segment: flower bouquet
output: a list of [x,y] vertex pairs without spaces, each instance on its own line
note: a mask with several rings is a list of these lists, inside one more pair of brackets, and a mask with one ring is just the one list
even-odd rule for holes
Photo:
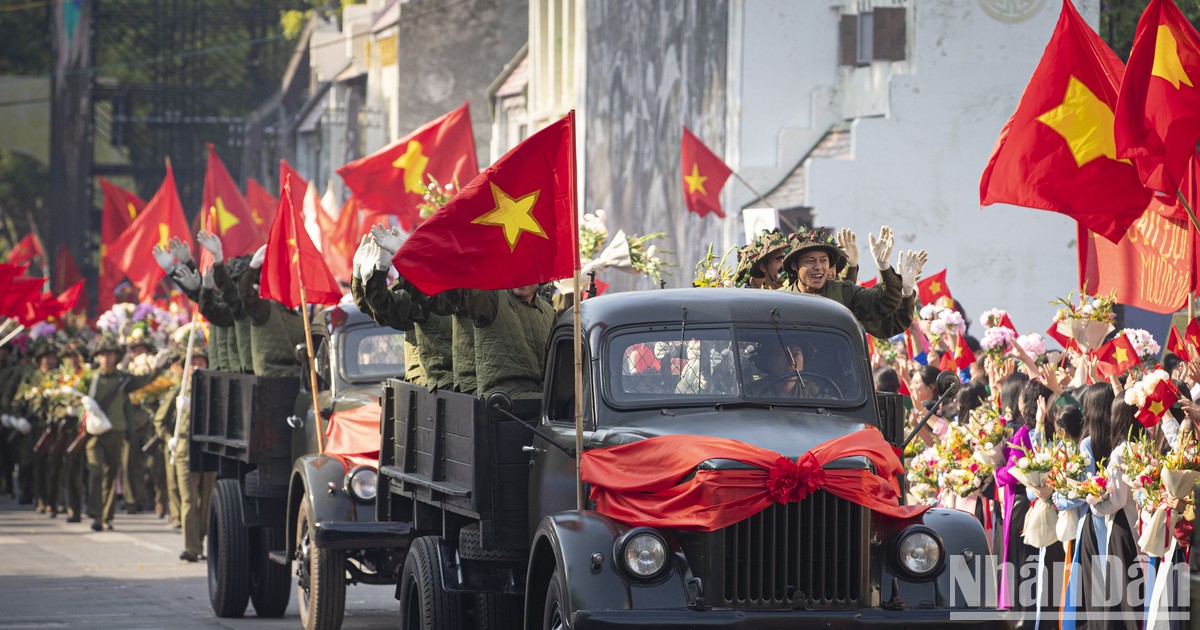
[[609,235],[606,225],[607,214],[605,210],[599,209],[592,213],[583,214],[580,224],[579,242],[581,258],[595,258]]
[[964,498],[981,491],[988,481],[994,474],[994,466],[986,465],[973,460],[965,463],[964,467],[956,468],[946,473],[942,479],[942,484],[948,492]]
[[1012,348],[1018,337],[1012,329],[1005,326],[990,327],[986,329],[980,344],[986,356],[998,360],[1003,358]]
[[1164,491],[1161,472],[1163,460],[1148,435],[1144,434],[1135,440],[1127,440],[1124,461],[1124,470],[1123,475],[1133,490],[1133,497],[1138,510],[1141,523],[1139,536],[1137,542],[1140,549],[1148,555],[1161,558],[1166,551],[1169,541],[1169,527],[1167,521],[1167,507],[1164,503]]
[[[1047,483],[1056,492],[1066,497],[1071,490],[1072,484],[1080,482],[1086,474],[1086,470],[1089,463],[1088,458],[1074,442],[1064,442],[1056,445],[1052,450],[1053,465],[1046,478]],[[1078,528],[1080,514],[1077,509],[1059,510],[1056,522],[1056,533],[1059,541],[1066,542],[1074,539]]]
[[1088,296],[1081,293],[1077,304],[1073,300],[1073,291],[1066,299],[1060,298],[1050,303],[1059,306],[1054,319],[1055,326],[1060,333],[1072,339],[1084,350],[1092,350],[1100,346],[1106,336],[1115,329],[1113,322],[1115,318],[1114,308],[1115,294],[1104,296]]
[[1123,329],[1117,333],[1127,335],[1137,354],[1143,365],[1153,367],[1158,361],[1161,350],[1160,346],[1149,332],[1143,329]]
[[1180,436],[1179,445],[1162,458],[1161,481],[1165,492],[1171,497],[1192,501],[1195,488],[1200,481],[1200,446],[1191,432],[1187,431]]
[[1047,485],[1047,477],[1053,467],[1053,454],[1049,448],[1035,444],[1031,449],[1020,448],[1024,454],[1010,470],[1011,474],[1023,484],[1029,487],[1041,487]]
[[1124,393],[1124,400],[1126,404],[1140,409],[1146,406],[1148,397],[1154,392],[1160,381],[1169,380],[1171,376],[1159,366],[1154,369],[1149,371],[1139,380],[1129,383]]
[[[1013,354],[1019,358],[1024,362],[1026,357],[1036,365],[1044,364],[1047,350],[1044,338],[1038,333],[1029,333],[1029,334],[1018,336],[1014,343],[1013,350]],[[1020,356],[1023,351],[1024,356]]]
[[666,233],[659,232],[645,235],[629,237],[629,254],[632,268],[637,272],[650,277],[655,284],[659,283],[663,275],[670,275],[669,267],[675,266],[663,260],[659,254],[672,253],[666,250],[661,250],[655,245],[647,243],[654,240],[667,237]]
[[[938,501],[939,479],[939,473],[936,460],[937,456],[936,450],[932,448],[923,448],[908,460],[908,464],[906,468],[906,478],[909,483],[909,492],[915,504],[935,506]],[[921,443],[919,439],[914,443]]]
[[1001,416],[998,410],[990,404],[984,404],[970,412],[967,424],[967,428],[970,432],[975,448],[973,454],[974,459],[982,464],[994,467],[1003,463],[1005,459],[1005,444],[1009,436],[1007,430],[1005,418]]
[[[1058,542],[1057,525],[1057,512],[1050,501],[1037,501],[1029,509],[1024,524],[1023,535],[1026,543],[1033,547],[1044,548]],[[1046,485],[1054,464],[1051,449],[1036,444],[1032,449],[1022,449],[1025,453],[1010,470],[1011,474],[1025,485],[1031,487],[1041,487]]]
[[426,181],[417,185],[421,188],[423,200],[417,206],[421,219],[427,219],[434,214],[452,198],[460,188],[457,179],[443,186],[432,174],[426,174]]
[[718,261],[714,252],[714,246],[710,243],[706,254],[696,265],[693,287],[702,288],[731,288],[735,286],[735,270],[726,265],[729,255],[737,250],[737,246],[730,248]]

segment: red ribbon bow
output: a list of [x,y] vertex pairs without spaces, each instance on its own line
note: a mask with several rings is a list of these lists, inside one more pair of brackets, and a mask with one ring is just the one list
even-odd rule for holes
[[825,484],[825,471],[812,453],[805,453],[795,462],[783,456],[779,457],[768,470],[767,489],[771,497],[779,503],[798,502]]

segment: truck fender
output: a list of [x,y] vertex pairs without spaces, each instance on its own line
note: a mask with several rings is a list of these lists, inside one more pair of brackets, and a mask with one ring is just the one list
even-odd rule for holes
[[[893,578],[898,579],[900,600],[909,608],[920,606],[924,602],[933,602],[937,608],[994,608],[997,604],[994,559],[990,554],[982,524],[971,514],[953,509],[931,508],[918,518],[892,522],[888,528],[892,535],[885,538],[880,586],[880,601],[886,604],[893,596]],[[909,528],[920,525],[932,531],[941,539],[944,565],[934,579],[914,580],[897,567],[895,549],[900,533]]]
[[306,455],[295,460],[289,484],[287,516],[285,520],[288,559],[293,559],[297,537],[296,525],[300,508],[309,507],[314,522],[325,521],[358,521],[360,507],[373,521],[373,504],[358,505],[343,491],[343,481],[347,471],[341,460],[325,455]]
[[[617,564],[614,547],[618,538],[631,528],[595,511],[566,511],[544,517],[538,527],[532,540],[526,587],[526,621],[540,619],[544,609],[547,587],[556,566],[564,578],[566,603],[569,615],[579,610],[598,610],[671,607],[686,607],[688,599],[676,553],[671,554],[671,567],[666,576],[651,583],[633,583]],[[593,562],[593,555],[598,553],[603,558],[598,567]],[[674,543],[664,533],[670,546]]]

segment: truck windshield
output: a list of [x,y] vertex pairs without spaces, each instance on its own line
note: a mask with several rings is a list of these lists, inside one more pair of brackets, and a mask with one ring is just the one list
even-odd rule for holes
[[728,328],[684,328],[674,330],[666,329],[623,332],[612,337],[608,344],[608,396],[618,405],[655,406],[711,402],[758,401],[780,404],[826,405],[831,403],[856,404],[865,399],[863,361],[854,354],[848,338],[831,331],[744,326]]
[[403,345],[404,333],[392,329],[372,326],[364,326],[348,329],[344,334],[342,344],[342,365],[345,379],[351,382],[366,381],[376,381],[391,377],[403,378],[405,370]]

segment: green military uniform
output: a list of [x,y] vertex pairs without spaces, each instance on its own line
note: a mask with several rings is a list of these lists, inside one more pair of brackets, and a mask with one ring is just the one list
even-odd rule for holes
[[246,313],[238,291],[237,281],[245,270],[244,261],[236,259],[230,263],[233,268],[224,264],[213,264],[213,279],[222,300],[226,304],[231,308],[234,321],[232,342],[227,345],[226,351],[231,363],[236,366],[236,372],[249,373],[253,372],[252,323]]
[[[18,490],[14,482],[13,474],[19,459],[19,440],[15,437],[16,429],[0,427],[0,493],[14,499]],[[0,412],[16,416],[18,412],[15,403],[16,393],[28,368],[13,359],[7,359],[4,365],[0,365]]]
[[306,343],[304,327],[307,323],[301,315],[272,300],[263,300],[254,285],[261,270],[252,268],[241,275],[238,281],[238,292],[244,309],[251,322],[251,342],[253,373],[259,376],[282,377],[299,377],[300,367],[294,355],[296,345]]
[[[190,471],[190,409],[186,408],[178,413],[179,422],[178,437],[174,452],[173,466],[179,489],[180,517],[184,538],[184,550],[194,559],[202,554],[203,542],[206,532],[209,499],[216,480],[216,472],[199,473]],[[171,426],[171,436],[175,437],[176,399],[181,389],[177,386],[164,397],[156,416],[161,427]]]
[[[165,447],[174,436],[176,420],[175,415],[175,400],[181,390],[179,380],[172,377],[172,386],[159,401],[152,421],[155,434]],[[181,523],[181,514],[179,481],[173,459],[168,451],[165,468],[167,488],[167,499],[170,518],[172,523]]]
[[543,390],[545,348],[555,317],[553,307],[544,299],[537,295],[528,303],[506,290],[497,291],[455,290],[445,296],[456,308],[458,313],[473,322],[478,396],[486,396],[495,392],[504,392],[516,399],[540,398]]
[[[365,285],[358,284],[363,296],[354,298],[365,305],[365,310],[376,323],[406,332],[405,343],[406,381],[431,388],[447,389],[456,388],[453,359],[453,328],[450,316],[429,313],[428,298],[416,292],[404,280],[399,280],[390,287],[386,285],[387,272],[376,270]],[[352,294],[356,286],[352,283]]]
[[[22,414],[32,426],[31,431],[21,440],[18,472],[21,494],[20,503],[36,502],[38,512],[48,512],[50,508],[48,480],[48,454],[44,444],[42,449],[35,450],[35,446],[42,437],[43,432],[56,431],[58,427],[51,422],[51,396],[49,390],[57,387],[58,368],[52,368],[48,371],[36,368],[27,372],[18,390],[17,397],[22,403]],[[47,433],[47,439],[53,439],[53,435]],[[33,358],[38,359],[39,354],[35,353]]]
[[89,435],[86,446],[87,462],[89,474],[88,512],[94,520],[93,529],[98,529],[102,522],[110,527],[115,510],[116,480],[120,467],[122,449],[126,444],[132,425],[129,415],[132,406],[128,394],[149,384],[156,378],[158,372],[137,376],[114,370],[107,374],[97,372],[90,376],[87,384],[89,395],[103,406],[103,410],[112,424],[112,430],[100,435]]
[[456,390],[465,393],[475,395],[478,389],[478,383],[476,369],[475,344],[475,333],[473,323],[469,318],[456,313],[452,316],[452,341],[454,381]]

